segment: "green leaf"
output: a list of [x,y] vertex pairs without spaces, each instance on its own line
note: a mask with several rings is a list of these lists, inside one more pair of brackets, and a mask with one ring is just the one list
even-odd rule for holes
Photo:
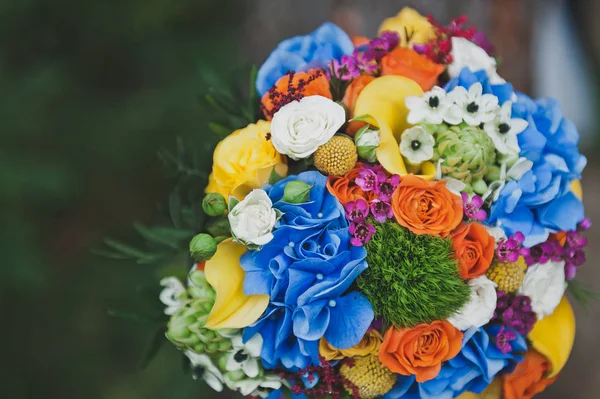
[[269,176],[268,183],[272,185],[283,179],[283,176],[281,176],[276,172],[275,168],[273,168]]
[[136,262],[138,264],[150,264],[155,263],[166,258],[169,255],[165,253],[155,253],[153,254],[149,254],[145,256],[138,258]]
[[372,116],[368,114],[364,114],[364,115],[357,116],[351,119],[350,122],[360,121],[369,123],[368,122],[374,118]]
[[232,129],[229,128],[219,123],[215,122],[209,122],[208,125],[209,128],[212,132],[221,137],[225,137],[232,133]]
[[122,254],[127,255],[134,258],[141,258],[145,257],[149,255],[149,253],[145,252],[127,244],[112,239],[107,237],[103,240],[107,246],[117,251]]
[[181,209],[182,205],[182,201],[181,197],[177,191],[177,189],[170,194],[169,199],[169,213],[174,226],[177,228],[181,228],[182,226]]
[[588,305],[593,301],[600,299],[600,294],[589,287],[588,285],[576,280],[573,280],[568,283],[568,291],[576,302],[587,312]]
[[134,257],[131,256],[116,252],[100,249],[92,249],[91,252],[96,255],[112,259],[120,260],[124,260],[131,259]]
[[256,87],[256,81],[258,70],[256,66],[257,65],[253,65],[250,72],[249,87],[249,93],[248,108],[251,113],[249,120],[252,121],[256,120],[255,109],[258,98]]
[[123,309],[108,309],[107,311],[110,316],[120,319],[138,323],[157,323],[160,319],[152,316],[135,311],[131,310]]
[[166,236],[162,234],[151,228],[149,228],[138,222],[134,222],[133,226],[136,231],[141,234],[144,238],[150,242],[166,246],[173,249],[181,249],[178,240],[173,240],[172,236]]
[[287,183],[284,189],[283,199],[282,200],[289,203],[296,204],[304,203],[308,201],[310,197],[310,192],[313,186],[308,184],[303,181],[299,180],[295,180]]
[[166,340],[165,333],[165,328],[161,327],[155,331],[145,350],[139,365],[140,369],[145,370],[150,363],[158,353],[161,348],[167,339]]
[[240,201],[236,198],[232,196],[230,196],[229,199],[228,207],[228,211],[231,212]]

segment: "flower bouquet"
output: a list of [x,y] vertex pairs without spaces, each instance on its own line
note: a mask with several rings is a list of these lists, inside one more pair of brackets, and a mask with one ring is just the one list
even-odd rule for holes
[[[552,383],[565,365],[573,345],[575,324],[573,312],[564,292],[579,289],[574,277],[584,258],[585,238],[582,234],[591,224],[584,216],[579,180],[587,159],[578,152],[579,135],[573,123],[562,116],[558,103],[548,97],[534,100],[518,92],[497,73],[490,43],[475,28],[465,28],[466,18],[457,18],[446,27],[407,8],[383,22],[377,38],[350,37],[334,24],[326,22],[314,32],[282,41],[255,74],[262,118],[232,132],[217,124],[212,128],[226,135],[214,150],[212,169],[199,205],[190,209],[205,223],[189,232],[174,218],[175,228],[138,228],[151,241],[171,245],[162,235],[191,238],[189,256],[180,262],[189,273],[163,277],[160,296],[166,317],[160,333],[182,352],[193,375],[218,391],[227,388],[252,397],[345,398],[531,398]],[[133,257],[140,255],[131,248],[108,240],[109,246]]]

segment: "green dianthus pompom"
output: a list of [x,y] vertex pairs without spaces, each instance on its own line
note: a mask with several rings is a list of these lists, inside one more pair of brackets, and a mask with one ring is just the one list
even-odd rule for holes
[[394,222],[375,225],[377,231],[372,240],[366,245],[368,268],[358,279],[358,286],[370,301],[377,317],[381,317],[384,321],[397,327],[412,327],[421,323],[428,323],[438,320],[445,320],[461,309],[470,298],[470,287],[460,278],[457,261],[453,256],[451,240],[425,235],[416,235]]

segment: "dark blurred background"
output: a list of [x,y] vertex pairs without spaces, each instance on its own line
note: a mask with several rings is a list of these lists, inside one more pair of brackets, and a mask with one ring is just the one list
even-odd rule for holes
[[[583,138],[581,149],[591,160],[584,178],[587,214],[600,221],[600,203],[593,197],[600,193],[600,161],[593,155],[598,146],[600,33],[598,0],[429,0],[413,1],[303,0],[115,0],[93,1],[67,0],[0,0],[0,105],[2,144],[0,148],[0,255],[0,300],[3,315],[0,355],[6,362],[0,373],[0,398],[208,398],[216,396],[202,384],[182,374],[179,353],[167,344],[144,372],[139,369],[140,356],[155,330],[144,323],[130,323],[107,316],[107,308],[130,306],[136,286],[156,284],[156,270],[133,262],[109,260],[90,254],[106,235],[137,242],[130,223],[136,219],[149,224],[157,221],[157,203],[165,203],[171,190],[155,154],[159,147],[174,148],[176,137],[182,137],[190,147],[215,141],[206,124],[211,112],[202,99],[208,87],[244,63],[259,65],[282,38],[309,32],[326,20],[333,20],[350,33],[374,36],[381,20],[409,5],[444,22],[463,13],[490,36],[501,57],[500,74],[522,91],[560,97],[566,114],[578,124]],[[587,312],[578,307],[578,333],[573,355],[561,378],[542,398],[596,398],[600,387],[600,348],[597,344],[600,306],[592,303]],[[578,276],[600,292],[600,272],[595,265],[600,257],[600,232],[591,230],[587,263]]]

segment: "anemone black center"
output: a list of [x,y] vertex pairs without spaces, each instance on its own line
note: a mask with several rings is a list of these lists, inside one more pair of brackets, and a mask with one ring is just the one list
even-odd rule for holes
[[242,350],[239,350],[234,356],[234,360],[239,363],[241,363],[247,360],[248,359],[248,355]]
[[471,102],[471,103],[467,105],[466,110],[470,113],[474,113],[478,111],[479,110],[479,106],[477,103],[473,102]]
[[440,102],[438,97],[436,96],[430,97],[428,103],[431,108],[436,108],[438,107]]
[[501,123],[498,127],[498,129],[499,133],[504,134],[508,133],[510,130],[510,126],[506,123]]
[[203,377],[201,376],[203,376],[205,372],[205,368],[201,366],[195,366],[192,371],[194,377],[198,379]]
[[414,151],[416,151],[420,149],[422,145],[422,143],[418,140],[413,140],[411,143],[411,149]]

